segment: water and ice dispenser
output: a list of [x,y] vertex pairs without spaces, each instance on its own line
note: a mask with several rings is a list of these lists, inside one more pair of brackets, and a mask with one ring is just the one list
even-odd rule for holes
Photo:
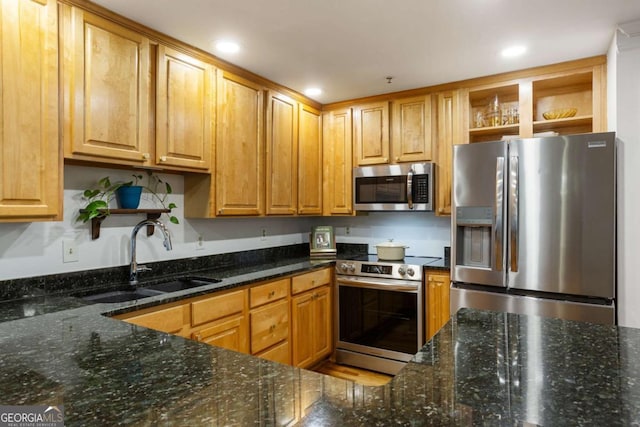
[[456,207],[456,235],[457,247],[455,265],[460,266],[483,268],[491,268],[491,242],[493,222],[494,215],[492,207]]

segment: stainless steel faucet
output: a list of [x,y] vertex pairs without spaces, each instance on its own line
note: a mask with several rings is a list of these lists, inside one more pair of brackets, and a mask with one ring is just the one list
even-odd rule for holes
[[150,271],[151,268],[144,266],[138,266],[136,260],[136,240],[138,231],[145,226],[149,225],[157,227],[162,232],[164,239],[163,244],[167,251],[172,250],[172,245],[169,232],[165,225],[160,221],[153,219],[145,219],[136,225],[133,230],[131,235],[130,252],[131,256],[130,269],[130,276],[129,283],[135,286],[138,282],[137,276],[139,271]]

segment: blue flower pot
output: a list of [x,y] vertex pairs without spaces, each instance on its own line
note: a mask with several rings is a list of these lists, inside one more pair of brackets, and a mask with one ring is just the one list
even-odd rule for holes
[[121,186],[116,191],[116,196],[119,207],[123,209],[134,209],[138,208],[143,187],[139,186]]

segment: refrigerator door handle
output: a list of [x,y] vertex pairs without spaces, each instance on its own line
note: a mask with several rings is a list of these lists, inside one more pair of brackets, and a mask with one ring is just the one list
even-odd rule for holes
[[495,271],[503,271],[503,231],[504,227],[503,218],[504,170],[504,157],[496,157],[495,200],[495,207],[494,229],[495,239],[494,243],[495,265]]
[[509,227],[510,245],[510,271],[514,272],[518,272],[518,256],[519,252],[518,241],[518,179],[518,172],[519,158],[516,156],[510,156],[509,175],[509,208],[510,222]]

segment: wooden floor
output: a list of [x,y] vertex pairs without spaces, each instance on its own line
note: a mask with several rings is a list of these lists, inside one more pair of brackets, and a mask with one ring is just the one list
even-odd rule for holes
[[380,386],[389,382],[393,377],[388,375],[359,368],[343,365],[339,365],[334,363],[329,360],[327,360],[312,369],[313,371],[338,378],[350,380],[356,383],[368,386]]

